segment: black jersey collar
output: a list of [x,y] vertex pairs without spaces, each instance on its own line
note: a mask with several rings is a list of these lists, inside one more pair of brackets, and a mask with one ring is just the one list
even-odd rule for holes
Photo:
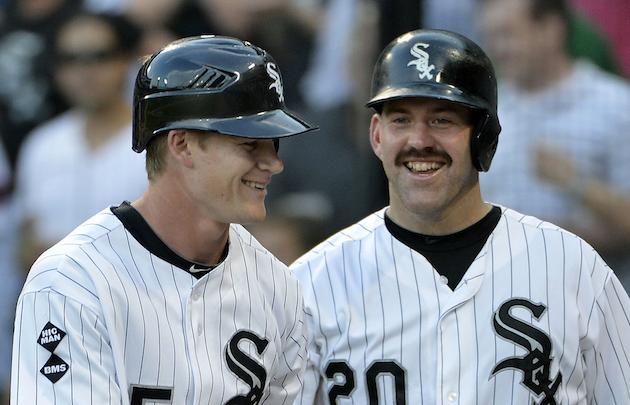
[[[111,211],[123,224],[126,230],[144,247],[151,253],[173,265],[190,273],[196,277],[200,277],[217,266],[209,266],[189,261],[179,255],[166,245],[157,235],[141,215],[127,200],[116,207],[111,207]],[[220,263],[226,258],[228,251],[228,243],[221,257]]]
[[385,218],[385,224],[389,232],[397,239],[406,245],[419,252],[426,251],[444,251],[455,250],[473,245],[481,240],[486,240],[495,228],[499,221],[501,214],[501,208],[494,205],[490,212],[479,221],[471,226],[460,231],[452,234],[440,236],[425,235],[411,231],[400,226],[392,221],[386,213]]

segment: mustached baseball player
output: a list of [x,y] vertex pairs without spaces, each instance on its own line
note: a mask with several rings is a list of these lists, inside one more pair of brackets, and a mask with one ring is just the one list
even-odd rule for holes
[[497,145],[500,126],[497,114],[496,78],[490,60],[476,44],[456,33],[434,30],[418,30],[403,35],[385,47],[375,66],[370,106],[375,111],[370,124],[370,141],[375,154],[381,161],[389,183],[390,205],[331,237],[291,265],[304,290],[310,338],[307,373],[297,404],[444,405],[529,405],[630,404],[630,300],[617,279],[593,248],[578,237],[554,225],[484,201],[479,189],[479,173],[488,170]]
[[146,152],[146,165],[150,184],[141,199],[106,209],[91,218],[37,260],[20,295],[15,328],[11,398],[13,404],[274,404],[291,403],[301,386],[305,360],[304,313],[302,295],[292,274],[239,224],[265,219],[265,191],[272,177],[284,168],[277,154],[279,139],[315,129],[285,109],[279,71],[269,53],[247,42],[220,36],[186,38],[168,45],[145,62],[137,76],[134,97],[133,150]]

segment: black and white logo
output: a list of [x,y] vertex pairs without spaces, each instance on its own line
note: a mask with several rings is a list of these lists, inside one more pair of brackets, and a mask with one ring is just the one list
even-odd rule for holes
[[52,354],[50,358],[40,370],[43,375],[54,384],[61,378],[65,375],[69,368],[68,364],[62,359],[58,355]]
[[278,95],[279,100],[282,104],[284,101],[283,87],[280,74],[278,68],[274,63],[268,62],[266,65],[266,70],[268,74],[273,81],[273,83],[269,85],[269,89],[274,89]]
[[231,398],[225,405],[258,405],[262,397],[263,390],[266,384],[267,374],[265,368],[254,359],[248,356],[238,345],[242,342],[247,341],[255,346],[256,351],[258,355],[262,355],[267,347],[269,340],[262,338],[250,331],[246,330],[240,330],[230,340],[225,351],[225,356],[228,367],[233,373],[251,387],[249,392],[245,395],[241,395]]
[[44,327],[41,332],[38,338],[38,343],[47,350],[52,353],[56,348],[64,337],[67,336],[65,332],[50,322],[48,322]]
[[528,354],[522,357],[510,357],[503,360],[496,365],[492,371],[492,376],[505,369],[513,369],[522,371],[523,375],[522,384],[541,399],[538,405],[558,405],[554,397],[562,381],[562,375],[559,371],[554,378],[550,378],[552,344],[548,335],[543,331],[513,316],[511,310],[517,307],[526,308],[538,321],[546,310],[544,304],[536,304],[526,299],[510,299],[502,304],[494,315],[493,324],[496,333],[506,340],[517,344],[527,350]]
[[424,49],[428,48],[430,44],[422,43],[417,43],[410,49],[410,53],[415,59],[409,62],[407,66],[413,65],[419,73],[419,79],[433,79],[433,74],[431,73],[435,68],[434,64],[429,64],[429,55]]

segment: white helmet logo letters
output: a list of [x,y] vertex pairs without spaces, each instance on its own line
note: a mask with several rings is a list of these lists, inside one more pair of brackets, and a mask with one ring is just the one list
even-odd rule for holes
[[283,87],[278,69],[274,63],[270,62],[266,64],[266,70],[268,74],[274,82],[270,84],[269,89],[274,88],[278,95],[280,102],[284,103]]
[[406,66],[414,65],[419,72],[419,79],[433,79],[433,74],[431,73],[435,68],[434,64],[429,65],[429,54],[422,49],[423,48],[425,49],[429,47],[429,44],[423,43],[416,43],[410,50],[410,54],[418,59],[410,61]]

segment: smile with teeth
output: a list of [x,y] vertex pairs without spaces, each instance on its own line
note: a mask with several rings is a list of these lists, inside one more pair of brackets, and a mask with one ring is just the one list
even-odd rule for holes
[[264,190],[266,186],[264,183],[260,183],[252,181],[244,180],[242,180],[242,183],[247,186],[254,189],[260,190]]
[[416,162],[405,162],[405,166],[412,172],[424,172],[435,171],[441,168],[443,165],[442,163],[434,162],[420,162],[414,161]]

